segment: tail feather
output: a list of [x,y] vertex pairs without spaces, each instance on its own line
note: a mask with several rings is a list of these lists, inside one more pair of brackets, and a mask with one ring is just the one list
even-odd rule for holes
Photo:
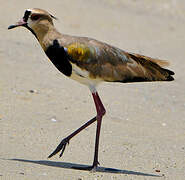
[[157,64],[162,67],[166,67],[170,65],[170,63],[166,60],[154,59],[152,58],[149,60]]
[[146,71],[148,75],[148,76],[145,77],[146,80],[151,81],[171,81],[175,79],[171,76],[175,74],[174,72],[168,69],[162,67],[170,65],[169,64],[169,62],[165,60],[156,59],[141,55],[137,54],[129,53],[129,56],[135,61],[143,67]]
[[172,75],[176,74],[172,71],[168,69],[162,68],[162,69],[168,73],[168,75],[166,81],[173,81],[174,79],[174,77]]
[[176,74],[172,71],[168,69],[162,68],[164,70],[170,74],[168,75],[173,75]]
[[170,63],[166,60],[164,60],[153,58],[146,56],[134,53],[131,54],[140,59],[145,59],[146,60],[154,63],[157,64],[162,67],[166,67],[170,65]]

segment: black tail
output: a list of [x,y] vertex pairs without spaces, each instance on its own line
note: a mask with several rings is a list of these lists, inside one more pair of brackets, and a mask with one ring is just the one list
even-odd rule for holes
[[173,81],[174,79],[175,78],[171,75],[175,75],[176,74],[172,71],[168,69],[162,68],[162,70],[164,70],[167,74],[168,72],[168,75],[166,81]]

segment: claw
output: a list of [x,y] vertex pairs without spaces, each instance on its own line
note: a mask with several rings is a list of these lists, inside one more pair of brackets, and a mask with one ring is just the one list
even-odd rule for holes
[[60,158],[62,156],[66,147],[66,144],[64,144],[62,148],[62,151],[59,156]]
[[93,161],[92,170],[93,172],[95,169],[95,172],[98,166],[99,165],[101,164],[97,161],[95,161],[94,163]]
[[60,158],[63,154],[67,144],[69,144],[69,140],[65,139],[63,139],[59,145],[58,144],[57,148],[47,157],[50,158],[55,155],[60,151],[62,150],[62,151],[59,156]]

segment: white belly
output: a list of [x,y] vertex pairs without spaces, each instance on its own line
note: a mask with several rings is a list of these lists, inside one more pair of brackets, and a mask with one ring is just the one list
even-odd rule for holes
[[85,70],[81,70],[79,67],[74,64],[72,64],[72,73],[70,77],[72,79],[78,81],[78,82],[83,84],[89,87],[91,91],[91,92],[95,92],[96,91],[95,87],[101,82],[101,79],[93,79],[89,77],[89,72]]

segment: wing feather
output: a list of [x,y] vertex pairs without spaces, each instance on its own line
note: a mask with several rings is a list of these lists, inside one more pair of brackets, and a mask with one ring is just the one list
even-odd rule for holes
[[71,57],[70,62],[73,63],[82,69],[88,71],[89,75],[92,79],[99,78],[105,81],[133,82],[140,81],[158,81],[173,80],[173,71],[167,70],[162,67],[170,64],[166,61],[157,59],[137,54],[127,52],[120,49],[101,42],[93,39],[87,39],[89,40],[82,39],[84,40],[74,42],[66,46],[68,55]]

